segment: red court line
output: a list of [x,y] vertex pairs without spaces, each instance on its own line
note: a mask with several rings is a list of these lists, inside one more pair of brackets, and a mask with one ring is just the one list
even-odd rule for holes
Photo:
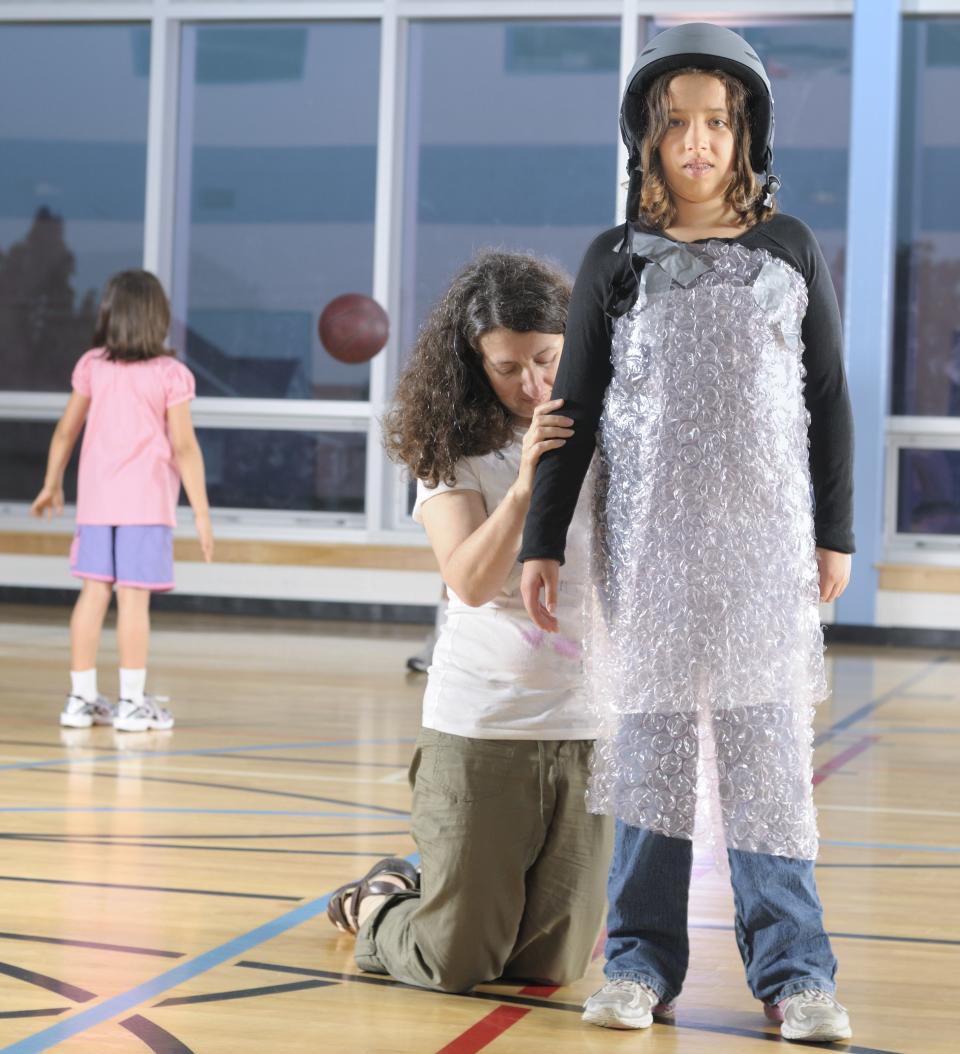
[[863,737],[816,769],[813,775],[812,783],[815,787],[844,766],[847,762],[862,753],[878,741],[880,737],[875,735]]
[[500,1006],[448,1044],[439,1050],[436,1054],[474,1054],[488,1045],[530,1012],[526,1008]]
[[607,933],[606,929],[603,929],[599,936],[591,957],[591,961],[596,961],[603,954]]

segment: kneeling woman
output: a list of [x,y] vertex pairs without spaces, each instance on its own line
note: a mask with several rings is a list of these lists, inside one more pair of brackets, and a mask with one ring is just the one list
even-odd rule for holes
[[457,992],[499,977],[566,984],[584,975],[605,909],[605,879],[610,850],[608,818],[586,813],[585,794],[594,727],[581,690],[581,609],[588,516],[579,507],[569,531],[567,559],[556,600],[559,634],[536,630],[524,611],[517,558],[537,460],[572,434],[559,402],[549,400],[562,349],[570,289],[566,277],[531,256],[491,252],[480,255],[458,274],[421,331],[385,424],[387,448],[418,480],[414,517],[426,529],[449,593],[449,609],[437,642],[424,699],[422,728],[409,772],[413,789],[412,834],[420,852],[421,875],[403,860],[386,860],[332,896],[328,913],[339,928],[358,933],[356,960],[361,969],[390,975],[412,985]]

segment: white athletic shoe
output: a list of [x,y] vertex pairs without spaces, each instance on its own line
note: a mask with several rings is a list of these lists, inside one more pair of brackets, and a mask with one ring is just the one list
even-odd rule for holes
[[105,697],[98,695],[95,701],[88,701],[79,696],[71,694],[67,698],[64,708],[61,713],[59,721],[61,726],[72,728],[88,728],[94,725],[109,725],[114,722],[115,710]]
[[776,1005],[765,1007],[766,1016],[771,1020],[781,1022],[780,1032],[783,1038],[792,1041],[815,1042],[828,1042],[852,1038],[852,1032],[848,1012],[830,994],[821,990],[811,989],[802,991],[786,998]]
[[672,1016],[674,1006],[661,1003],[659,995],[646,985],[629,979],[608,980],[602,988],[589,997],[584,1006],[583,1021],[597,1026],[616,1029],[640,1029],[649,1027],[653,1021],[654,1010],[660,1016]]
[[143,704],[137,704],[129,700],[122,699],[118,701],[115,717],[113,719],[113,726],[117,731],[138,732],[150,730],[166,731],[174,727],[174,719],[170,711],[160,706],[159,703],[168,701],[167,697],[145,695]]

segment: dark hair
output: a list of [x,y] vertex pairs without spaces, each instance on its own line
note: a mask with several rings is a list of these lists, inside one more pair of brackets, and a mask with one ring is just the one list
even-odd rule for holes
[[750,225],[768,220],[776,211],[775,202],[765,206],[762,188],[751,167],[751,134],[748,110],[749,96],[744,84],[732,75],[720,70],[686,68],[666,72],[655,79],[645,97],[647,130],[642,142],[640,164],[643,173],[637,208],[641,220],[650,226],[662,229],[669,227],[676,217],[676,209],[664,178],[658,150],[668,128],[669,116],[669,87],[674,78],[682,75],[701,74],[715,78],[724,85],[734,140],[733,174],[725,193],[725,199],[743,223]]
[[154,275],[144,270],[127,270],[114,275],[107,281],[101,300],[93,340],[94,346],[106,348],[106,357],[111,361],[141,361],[174,353],[164,345],[170,323],[170,306],[162,285]]
[[499,328],[520,332],[564,333],[571,289],[570,278],[561,270],[529,254],[483,251],[458,273],[423,325],[395,392],[393,405],[383,420],[384,445],[391,458],[406,465],[413,476],[435,487],[440,481],[453,485],[456,463],[465,457],[482,455],[502,448],[512,440],[514,427],[510,411],[497,398],[483,370],[479,339]]

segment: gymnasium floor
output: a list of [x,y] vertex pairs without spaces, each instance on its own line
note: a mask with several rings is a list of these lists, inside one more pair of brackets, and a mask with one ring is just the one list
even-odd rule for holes
[[[353,1054],[640,1052],[651,1054],[747,1053],[779,1039],[746,990],[731,928],[732,899],[721,877],[698,868],[692,896],[692,967],[674,1026],[658,1024],[644,1033],[616,1033],[581,1025],[578,1004],[601,983],[599,959],[584,980],[564,990],[487,985],[470,997],[426,993],[358,973],[351,956],[352,940],[333,931],[323,914],[325,895],[384,855],[414,852],[407,832],[405,766],[417,727],[423,679],[404,674],[404,660],[421,641],[419,629],[170,615],[155,618],[150,687],[173,697],[178,726],[169,734],[115,734],[112,729],[61,730],[56,723],[67,667],[66,610],[0,606],[0,829],[6,850],[0,869],[0,1052],[157,1052],[161,1054]],[[817,793],[823,842],[818,878],[840,963],[840,998],[851,1010],[856,1038],[829,1049],[924,1054],[957,1051],[960,1027],[960,654],[836,648],[829,658],[835,696],[818,712]],[[106,634],[100,688],[115,687],[113,636]]]

